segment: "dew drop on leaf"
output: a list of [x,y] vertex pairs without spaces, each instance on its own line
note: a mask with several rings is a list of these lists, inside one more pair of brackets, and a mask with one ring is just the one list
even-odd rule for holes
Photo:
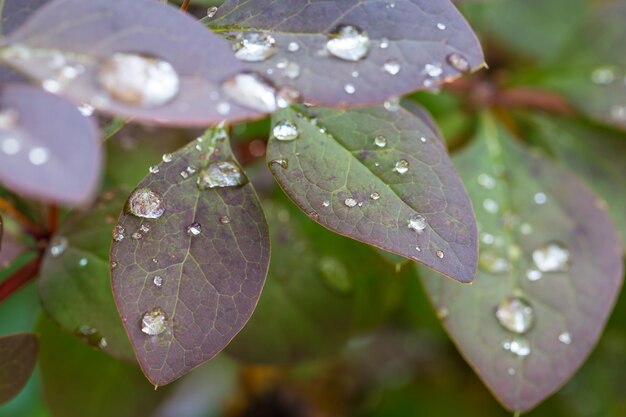
[[374,139],[374,143],[377,147],[382,148],[386,147],[387,145],[387,139],[385,136],[379,135]]
[[161,308],[157,307],[150,310],[145,313],[142,318],[141,327],[142,332],[148,335],[158,335],[162,333],[166,330],[167,326],[167,318],[165,314]]
[[29,152],[28,157],[31,164],[38,166],[45,164],[49,159],[49,153],[48,149],[41,147],[33,147]]
[[222,85],[224,92],[240,105],[256,110],[266,112],[274,112],[279,106],[276,88],[270,82],[254,72],[242,72],[227,79]]
[[443,259],[445,254],[444,253],[442,250],[436,250],[436,255],[439,259]]
[[160,170],[158,166],[154,165],[156,166],[150,166],[149,168],[149,172],[153,174],[159,173]]
[[88,259],[86,258],[81,258],[78,263],[80,267],[85,267],[88,263]]
[[357,205],[357,201],[354,199],[352,198],[348,198],[344,200],[344,204],[348,207],[351,208],[356,206]]
[[50,253],[52,257],[60,257],[64,253],[68,246],[68,239],[62,236],[57,236],[51,241],[50,246]]
[[253,32],[247,32],[239,36],[238,40],[233,47],[236,57],[242,61],[253,62],[262,62],[274,55],[277,50],[275,39],[270,35],[266,33],[251,31]]
[[196,236],[200,235],[202,228],[199,222],[194,222],[187,227],[187,234],[190,236]]
[[427,221],[426,219],[423,215],[417,214],[415,215],[414,215],[410,218],[409,219],[407,223],[409,229],[418,232],[422,232],[427,226]]
[[114,241],[119,242],[123,240],[125,236],[125,229],[122,225],[117,225],[113,228],[112,232],[112,236]]
[[424,65],[424,73],[431,77],[436,78],[442,75],[443,71],[443,70],[440,64],[429,64],[431,63]]
[[22,149],[22,145],[21,141],[17,138],[13,136],[5,136],[0,143],[0,149],[4,154],[9,155],[15,155],[19,153]]
[[164,205],[163,197],[159,194],[147,188],[141,188],[134,191],[129,198],[127,205],[128,211],[132,214],[138,217],[154,219],[161,217],[165,210]]
[[197,185],[200,190],[205,190],[213,188],[240,186],[246,182],[245,177],[238,165],[233,162],[227,161],[219,161],[211,164],[201,172],[197,180]]
[[570,256],[570,252],[564,245],[559,242],[548,242],[533,251],[532,256],[533,260],[539,271],[544,272],[563,272],[569,270],[571,260]]
[[396,162],[394,170],[398,173],[402,175],[406,174],[409,170],[409,163],[407,160],[403,159]]
[[163,281],[162,277],[157,275],[153,279],[154,286],[155,284],[157,287],[161,287],[163,282]]
[[341,59],[349,61],[357,61],[363,59],[367,54],[369,50],[370,40],[366,32],[355,26],[349,25],[341,25],[330,35],[326,45],[327,50],[334,56]]
[[169,102],[178,94],[180,86],[179,76],[174,68],[169,62],[153,57],[130,53],[116,53],[102,61],[98,75],[98,80],[100,84],[109,95],[122,103],[134,106],[151,107],[161,106]]
[[536,281],[540,280],[543,276],[542,272],[538,270],[534,269],[530,269],[526,272],[526,276],[529,281]]
[[296,42],[293,41],[289,43],[287,48],[289,52],[297,52],[300,48],[299,44]]
[[547,197],[544,193],[540,192],[539,192],[534,195],[534,202],[539,205],[542,205],[546,203],[547,201]]
[[527,340],[518,336],[517,338],[503,342],[502,347],[506,350],[518,356],[524,357],[529,355],[531,353],[531,349],[529,344]]
[[344,91],[348,94],[354,94],[356,91],[356,87],[352,84],[349,83],[344,86]]
[[286,169],[289,167],[289,163],[287,159],[275,159],[270,161],[270,164],[275,165],[277,165],[284,169]]
[[459,53],[455,52],[450,54],[446,58],[447,62],[456,70],[463,73],[469,72],[471,70],[471,66],[468,60],[462,55]]
[[299,135],[298,129],[296,125],[288,121],[284,121],[276,124],[273,129],[273,134],[275,138],[281,141],[291,141],[296,139]]
[[615,81],[616,77],[615,71],[613,67],[608,67],[599,67],[593,70],[591,74],[591,80],[593,84],[600,85],[607,85],[611,84]]
[[381,199],[380,198],[380,194],[377,192],[372,192],[370,195],[370,199],[375,200]]
[[507,297],[498,305],[495,311],[495,316],[502,327],[511,332],[519,334],[524,334],[530,330],[534,323],[534,311],[528,302],[518,297]]
[[218,10],[218,7],[216,6],[212,6],[207,9],[207,12],[206,17],[210,19],[214,17]]
[[229,217],[227,216],[221,216],[219,219],[220,223],[223,224],[229,224],[231,221]]
[[383,70],[387,73],[391,75],[396,75],[400,72],[401,68],[401,67],[400,63],[396,60],[391,59],[385,62],[383,66]]
[[173,159],[173,155],[171,153],[167,153],[162,155],[162,160],[164,163],[168,163],[172,161]]
[[394,112],[398,111],[400,107],[400,98],[398,97],[390,97],[389,99],[384,102],[384,107],[387,111]]
[[559,334],[558,339],[561,343],[568,345],[570,345],[572,342],[571,336],[569,332],[561,332],[563,333]]

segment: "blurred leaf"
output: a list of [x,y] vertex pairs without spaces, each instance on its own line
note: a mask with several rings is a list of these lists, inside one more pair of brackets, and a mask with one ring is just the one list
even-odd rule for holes
[[125,362],[116,360],[102,353],[89,348],[64,332],[42,314],[37,327],[41,342],[40,365],[45,398],[52,415],[56,417],[150,417],[168,391],[167,387],[156,390],[144,379],[138,368]]
[[113,356],[134,362],[135,357],[117,312],[111,289],[110,278],[109,251],[113,225],[128,196],[128,192],[123,190],[113,190],[105,193],[89,211],[71,213],[68,219],[57,232],[45,256],[40,274],[39,292],[44,308],[50,317],[66,331],[73,334],[84,342]]
[[15,259],[27,249],[24,244],[8,230],[4,230],[2,217],[0,214],[0,269],[8,267],[14,259]]
[[[291,0],[287,2],[277,2],[270,0],[226,0],[209,24],[215,30],[227,37],[250,34],[256,30],[275,39],[275,51],[269,59],[248,63],[249,67],[267,76],[278,85],[287,85],[296,89],[306,102],[332,106],[337,105],[381,103],[391,96],[398,96],[417,89],[435,89],[445,80],[458,77],[461,73],[480,68],[484,63],[482,50],[474,34],[462,16],[448,0],[434,2],[430,0],[396,0],[392,2],[347,0],[340,2],[312,2],[305,0]],[[340,48],[343,52],[334,55],[325,47],[329,39],[339,39],[337,32],[344,25],[350,25],[367,33],[362,40]],[[451,55],[458,58],[456,66],[452,65]],[[241,38],[234,38],[235,48]]]
[[0,138],[3,151],[0,155],[0,179],[9,188],[23,195],[51,202],[75,205],[84,203],[92,197],[97,187],[102,163],[101,148],[95,127],[91,119],[85,117],[70,103],[60,98],[30,86],[20,85],[11,85],[3,88],[0,98],[0,107],[3,117]]
[[228,347],[227,352],[247,362],[288,364],[310,360],[336,353],[348,338],[381,323],[397,303],[401,291],[402,277],[373,254],[371,248],[326,230],[309,219],[294,207],[279,201],[264,201],[263,205],[268,217],[272,238],[273,251],[267,282],[257,308],[250,321]]
[[37,338],[32,334],[22,333],[24,334],[16,334],[0,337],[0,404],[5,403],[20,392],[28,380],[34,368],[37,358]]
[[381,107],[345,111],[316,108],[285,109],[274,116],[274,126],[287,122],[298,128],[298,138],[290,141],[280,140],[272,134],[267,151],[267,160],[276,179],[293,201],[314,220],[334,231],[391,252],[416,260],[446,275],[463,282],[471,281],[475,272],[477,253],[476,228],[469,199],[448,157],[443,141],[429,127],[429,123],[402,108],[395,111],[389,111]]
[[204,126],[227,119],[231,121],[254,117],[260,114],[228,101],[221,90],[221,84],[226,78],[243,70],[243,66],[233,55],[225,41],[208,31],[190,16],[154,0],[55,0],[38,11],[8,38],[9,46],[0,55],[6,63],[42,82],[44,88],[63,95],[79,103],[88,103],[107,113],[160,124]]
[[1,32],[5,36],[11,33],[25,22],[30,16],[35,11],[43,5],[49,2],[51,0],[3,0],[0,4],[1,18],[0,22]]
[[169,383],[210,359],[223,349],[245,324],[254,310],[262,289],[269,263],[269,234],[263,213],[253,188],[235,161],[224,129],[207,130],[207,134],[173,154],[158,166],[158,172],[148,175],[133,193],[119,220],[117,238],[111,249],[113,291],[117,306],[144,373],[156,386]]
[[421,269],[421,276],[445,326],[463,355],[501,402],[509,409],[523,411],[531,409],[565,383],[584,361],[599,338],[622,283],[623,268],[620,247],[612,222],[597,198],[578,182],[574,176],[541,157],[530,154],[514,141],[487,115],[475,142],[454,160],[466,182],[475,207],[481,231],[481,249],[478,274],[472,287],[462,287],[441,279],[426,269]]

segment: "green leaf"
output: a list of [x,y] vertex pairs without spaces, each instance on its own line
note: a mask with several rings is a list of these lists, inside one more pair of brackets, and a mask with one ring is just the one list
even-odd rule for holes
[[50,317],[66,331],[72,333],[86,343],[115,357],[135,362],[135,357],[117,312],[111,288],[110,279],[109,252],[112,229],[118,214],[125,204],[128,192],[119,188],[103,194],[93,208],[86,212],[73,212],[58,231],[52,241],[45,255],[40,274],[39,291],[44,308]]
[[224,128],[216,128],[163,160],[138,186],[129,199],[126,209],[120,216],[111,250],[112,280],[114,296],[125,327],[144,373],[156,386],[169,383],[213,357],[222,350],[246,323],[254,310],[263,286],[269,263],[269,234],[263,212],[254,190],[234,158]]
[[0,404],[4,403],[16,396],[22,389],[28,380],[34,368],[37,358],[37,339],[34,334],[21,333],[0,337]]
[[[461,282],[470,282],[475,272],[477,259],[476,226],[470,201],[449,159],[443,142],[429,125],[431,121],[401,107],[389,111],[381,106],[348,111],[304,107],[286,109],[274,115],[274,133],[270,138],[267,151],[267,161],[276,179],[292,200],[315,221],[338,233],[420,262]],[[297,129],[298,137],[293,140],[278,140],[282,133],[277,130],[287,122]]]
[[421,276],[446,329],[465,358],[505,407],[516,411],[526,411],[534,407],[566,382],[585,360],[600,336],[622,283],[623,270],[621,250],[612,222],[600,201],[571,174],[542,157],[530,153],[499,128],[491,117],[485,115],[480,131],[472,144],[454,160],[465,181],[476,208],[481,238],[479,271],[472,287],[462,287],[441,279],[426,269],[421,269]]
[[134,417],[151,415],[168,391],[167,388],[156,390],[145,380],[137,367],[126,362],[116,360],[105,354],[89,348],[64,332],[43,314],[39,320],[38,329],[41,339],[40,367],[44,394],[51,414],[56,417]]

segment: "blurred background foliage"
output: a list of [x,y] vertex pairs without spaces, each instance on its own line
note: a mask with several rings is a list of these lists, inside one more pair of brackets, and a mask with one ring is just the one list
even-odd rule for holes
[[[170,386],[154,390],[133,364],[116,360],[61,330],[42,313],[36,283],[32,283],[0,305],[0,334],[31,330],[41,335],[40,363],[22,394],[0,408],[0,417],[144,417],[356,416],[360,417],[465,416],[495,417],[511,415],[500,406],[458,354],[426,298],[413,264],[325,230],[299,211],[278,188],[265,166],[263,156],[270,122],[265,120],[232,127],[233,145],[263,201],[272,232],[273,254],[269,277],[257,310],[246,328],[220,356]],[[598,66],[624,64],[623,42],[617,43],[626,26],[597,28],[594,21],[598,9],[616,2],[583,0],[488,0],[459,2],[459,6],[481,38],[490,69],[466,78],[435,95],[420,93],[411,97],[426,106],[437,120],[452,152],[465,145],[475,131],[477,111],[486,106],[513,104],[503,117],[520,137],[576,171],[607,199],[624,237],[624,196],[610,196],[623,187],[626,140],[621,124],[606,122],[601,93],[595,91],[589,77]],[[622,296],[595,351],[576,375],[557,393],[527,415],[534,417],[618,417],[626,414],[626,299]],[[104,187],[135,186],[162,154],[176,150],[196,133],[131,126],[125,128],[107,142],[108,161]],[[539,110],[505,92],[518,88],[560,93],[573,101],[574,109],[563,98],[538,104]],[[215,0],[192,1],[192,12],[200,17]],[[8,270],[0,271],[0,281],[33,257],[26,253]],[[596,149],[596,160],[584,157]],[[37,205],[28,209],[37,214]]]

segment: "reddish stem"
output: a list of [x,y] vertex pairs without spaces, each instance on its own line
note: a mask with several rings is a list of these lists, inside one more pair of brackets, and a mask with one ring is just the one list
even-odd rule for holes
[[54,205],[50,205],[48,211],[48,230],[51,235],[55,233],[58,227],[58,206]]
[[181,6],[181,10],[183,11],[187,11],[190,3],[190,0],[184,0]]
[[33,222],[27,217],[19,211],[8,201],[0,197],[0,211],[5,212],[9,216],[22,225],[23,228],[30,234],[34,236],[39,237],[45,234],[45,231],[40,226]]
[[38,257],[21,268],[10,276],[0,284],[0,302],[2,302],[34,278],[36,277],[39,272],[41,266],[42,258]]

